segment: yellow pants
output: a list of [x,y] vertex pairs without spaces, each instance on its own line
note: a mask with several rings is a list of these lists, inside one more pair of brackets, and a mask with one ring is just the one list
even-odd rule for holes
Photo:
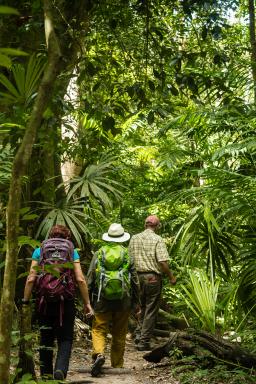
[[104,354],[105,348],[107,332],[112,334],[111,353],[111,367],[123,367],[126,335],[128,330],[128,322],[130,311],[123,311],[121,312],[114,312],[96,313],[93,320],[92,329],[92,336],[93,350],[92,354],[93,358],[99,353]]

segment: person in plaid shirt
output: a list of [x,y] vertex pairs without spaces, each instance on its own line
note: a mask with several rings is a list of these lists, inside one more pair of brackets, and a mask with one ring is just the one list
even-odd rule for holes
[[160,221],[158,217],[154,215],[149,215],[145,221],[145,230],[142,232],[133,236],[132,237],[129,244],[129,253],[133,260],[139,277],[141,292],[140,290],[141,300],[141,318],[135,333],[135,342],[139,351],[151,350],[150,341],[156,321],[159,307],[162,289],[162,273],[167,275],[171,284],[176,284],[176,278],[171,271],[168,264],[169,256],[166,246],[162,237],[154,233],[160,228]]

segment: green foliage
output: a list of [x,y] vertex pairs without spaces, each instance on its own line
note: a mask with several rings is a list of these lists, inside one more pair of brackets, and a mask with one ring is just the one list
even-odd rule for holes
[[[19,381],[15,381],[16,384],[41,384],[45,383],[45,380],[39,380],[41,379],[34,381],[31,374],[24,374],[20,380]],[[50,379],[48,379],[47,382],[49,384],[56,384],[61,382],[56,380]]]
[[3,189],[3,186],[8,187],[11,175],[12,167],[12,162],[13,156],[12,151],[11,151],[9,146],[5,147],[2,147],[0,144],[0,188],[2,187]]
[[0,84],[5,88],[6,92],[0,92],[0,95],[3,97],[2,102],[9,104],[22,104],[26,108],[31,102],[34,98],[37,90],[38,84],[43,72],[44,68],[44,58],[31,55],[26,66],[19,64],[13,64],[10,70],[13,77],[13,82],[8,79],[8,77],[3,74],[0,74]]
[[[12,64],[12,62],[9,56],[25,56],[28,54],[20,50],[11,48],[4,48],[0,47],[0,66],[8,68],[10,68]],[[19,12],[15,8],[7,6],[0,6],[0,15],[19,15]]]
[[102,161],[97,164],[92,164],[87,166],[81,176],[78,176],[73,179],[69,181],[70,187],[67,197],[68,201],[72,196],[77,196],[84,199],[88,205],[92,204],[93,205],[97,204],[104,208],[104,209],[108,209],[112,207],[112,203],[111,199],[109,195],[113,197],[116,201],[120,201],[122,194],[120,190],[122,185],[111,177],[115,171],[114,159],[110,158]]
[[254,384],[255,380],[254,374],[240,368],[235,368],[227,370],[226,365],[220,362],[217,366],[208,368],[195,368],[195,362],[184,359],[184,363],[181,370],[179,366],[173,368],[174,375],[179,378],[180,382],[183,384],[196,384],[200,382],[212,384],[228,383],[233,384]]
[[[237,288],[249,322],[255,303],[255,207],[256,203],[255,166],[255,105],[253,101],[253,79],[251,75],[251,58],[248,52],[249,43],[244,4],[233,1],[179,1],[129,2],[104,0],[94,3],[89,13],[87,31],[79,41],[82,53],[77,63],[78,79],[78,92],[63,99],[68,78],[76,79],[68,67],[61,75],[39,133],[23,190],[23,207],[32,206],[32,211],[22,212],[20,244],[35,245],[26,232],[29,227],[40,238],[46,237],[52,225],[58,223],[68,225],[80,248],[91,238],[95,244],[103,227],[113,220],[122,222],[131,233],[142,230],[145,217],[151,213],[159,214],[162,222],[161,233],[165,238],[172,257],[172,265],[179,274],[188,308],[193,308],[196,319],[202,318],[206,327],[214,330],[214,313],[224,318],[224,328],[236,325],[245,316],[237,300]],[[2,55],[6,56],[0,79],[0,89],[2,110],[0,118],[1,145],[0,164],[1,235],[1,245],[4,238],[4,209],[7,202],[12,160],[24,131],[43,69],[41,28],[42,24],[41,2],[28,2],[18,4],[22,17],[18,23],[3,23],[0,28],[6,47],[16,46],[34,52],[25,66],[26,59],[21,56],[15,59],[18,52],[0,47],[0,65]],[[59,171],[61,162],[67,158],[82,167],[82,172],[64,189],[54,187],[61,183]],[[166,289],[167,300],[187,315],[184,309],[185,301],[175,289]],[[211,276],[210,282],[203,273],[187,278],[186,266],[203,269]],[[238,6],[245,17],[239,20],[229,17],[230,8],[235,13]],[[75,136],[63,138],[60,131],[62,125]],[[194,376],[199,380],[206,379],[207,371]],[[0,13],[17,12],[0,6]],[[112,158],[102,158],[102,153],[111,153]],[[44,201],[28,203],[36,197]],[[16,32],[7,37],[6,30]],[[48,186],[53,179],[52,194]],[[68,33],[74,20],[69,20]],[[67,117],[74,117],[72,124]],[[74,28],[72,35],[77,36]]]
[[188,286],[180,285],[184,293],[183,294],[184,299],[189,307],[200,321],[203,329],[210,332],[215,333],[216,329],[216,311],[218,291],[220,282],[219,280],[209,280],[205,271],[189,271],[190,283]]
[[254,314],[256,310],[255,306],[256,292],[255,286],[256,282],[256,273],[255,250],[256,241],[255,230],[253,226],[252,227],[248,227],[244,235],[243,241],[243,247],[241,250],[241,263],[243,267],[240,272],[239,284],[239,288],[238,292],[242,307],[248,311],[252,310]]
[[237,326],[239,322],[243,321],[246,317],[240,305],[237,292],[239,287],[239,281],[237,277],[237,273],[233,272],[228,280],[224,282],[222,281],[220,285],[218,297],[218,315],[216,319],[218,326],[222,331],[222,333],[228,330],[233,329],[238,330]]
[[17,11],[15,8],[7,6],[0,6],[0,14],[8,14],[19,15],[18,9]]
[[44,216],[38,228],[36,236],[42,238],[47,238],[52,227],[57,224],[66,225],[70,230],[79,247],[82,247],[83,243],[83,237],[88,235],[88,228],[86,222],[88,219],[88,215],[83,212],[84,206],[84,201],[81,199],[76,199],[78,200],[59,201],[57,206],[52,205],[48,203],[40,202],[37,203],[41,205],[41,209],[48,212]]
[[188,218],[180,228],[176,235],[172,246],[178,248],[182,255],[182,260],[183,264],[198,265],[199,262],[204,263],[214,276],[217,267],[219,273],[223,272],[228,276],[230,273],[230,267],[228,261],[227,255],[230,255],[233,259],[235,256],[235,243],[229,232],[223,226],[223,229],[219,226],[209,205],[206,201],[202,201],[200,205],[193,208],[189,214]]

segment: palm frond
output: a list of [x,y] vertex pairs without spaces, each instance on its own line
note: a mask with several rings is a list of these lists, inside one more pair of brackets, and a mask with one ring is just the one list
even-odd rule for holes
[[78,199],[74,201],[63,201],[61,206],[57,207],[47,203],[41,202],[36,202],[41,206],[40,210],[46,211],[46,215],[43,213],[43,218],[39,226],[36,237],[47,238],[53,225],[59,224],[66,225],[70,230],[73,236],[79,247],[82,247],[83,243],[83,237],[90,236],[90,232],[86,223],[92,219],[84,212],[84,200]]
[[82,198],[87,198],[89,202],[93,200],[97,203],[106,208],[112,207],[112,200],[116,200],[118,201],[121,199],[122,195],[121,189],[123,189],[120,183],[119,183],[113,178],[115,169],[114,162],[114,157],[111,162],[111,159],[87,166],[82,175],[76,177],[69,182],[71,186],[67,196],[68,200],[77,194]]
[[13,83],[4,75],[0,73],[0,82],[5,89],[5,92],[0,92],[3,97],[3,102],[10,103],[18,103],[26,105],[29,105],[35,95],[35,93],[37,90],[38,83],[42,75],[45,65],[43,58],[32,55],[29,60],[27,67],[20,64],[15,64],[11,67],[10,71],[13,77]]
[[190,282],[189,286],[181,285],[181,289],[183,290],[183,297],[188,306],[200,321],[204,329],[213,333],[215,332],[216,320],[216,314],[217,300],[219,285],[219,280],[209,280],[207,274],[201,270],[196,271],[189,271]]
[[234,236],[224,229],[223,224],[219,224],[217,219],[211,210],[208,203],[197,206],[194,210],[193,210],[178,231],[173,242],[172,247],[179,248],[183,256],[182,263],[185,265],[198,265],[198,263],[206,266],[211,269],[214,274],[217,267],[219,273],[228,276],[230,273],[230,263],[229,258],[234,259],[236,254],[236,245]]

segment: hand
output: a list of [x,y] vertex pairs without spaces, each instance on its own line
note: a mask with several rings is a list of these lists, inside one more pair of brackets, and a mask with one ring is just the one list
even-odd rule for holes
[[90,318],[94,316],[94,312],[92,308],[90,303],[86,304],[84,304],[84,311],[86,318]]
[[170,284],[175,285],[177,281],[176,277],[173,275],[169,277],[169,280]]

